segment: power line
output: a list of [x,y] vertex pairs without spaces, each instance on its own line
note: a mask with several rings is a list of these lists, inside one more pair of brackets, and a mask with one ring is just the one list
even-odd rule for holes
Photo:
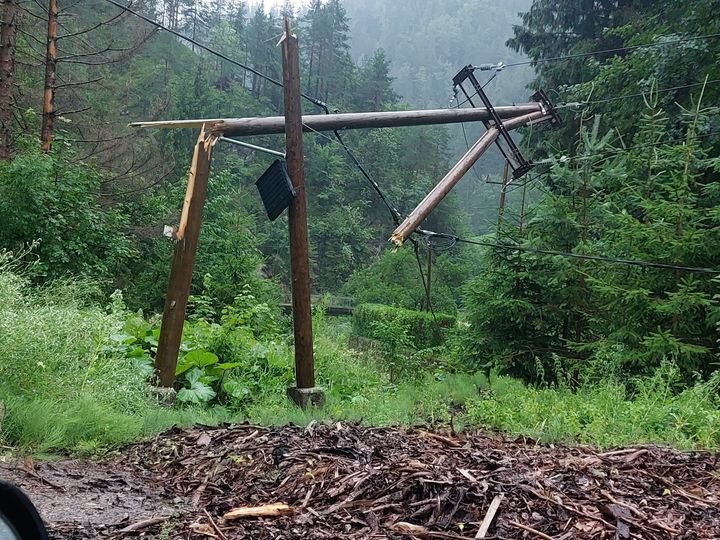
[[[140,13],[114,0],[104,0],[137,17],[161,30],[165,31],[200,48],[201,49],[251,73],[281,88],[283,87],[283,83],[257,70],[227,56],[189,37],[167,27]],[[326,104],[322,101],[301,92],[302,97],[317,106],[322,108],[326,108]]]
[[501,244],[490,242],[466,239],[443,233],[437,233],[430,231],[418,230],[419,233],[428,237],[437,237],[451,239],[458,243],[462,243],[506,250],[532,253],[551,256],[556,256],[616,264],[628,265],[651,268],[674,270],[695,273],[715,274],[720,275],[720,269],[716,269],[678,265],[651,261],[617,258],[541,249],[514,245]]
[[[720,131],[712,131],[707,133],[699,134],[688,137],[689,136],[680,137],[664,141],[630,146],[626,148],[618,149],[613,149],[616,151],[605,153],[599,152],[587,155],[563,156],[557,160],[561,163],[565,163],[571,161],[578,161],[590,159],[594,157],[610,157],[621,154],[640,149],[658,147],[675,143],[683,142],[689,140],[695,140],[715,136],[720,136]],[[545,160],[533,163],[536,165],[554,163],[551,161]]]
[[[696,35],[685,38],[668,41],[647,43],[638,45],[628,46],[602,50],[593,51],[585,53],[580,53],[541,59],[505,64],[504,67],[512,67],[526,65],[534,65],[571,59],[580,58],[584,58],[601,54],[630,51],[645,48],[679,44],[691,41],[713,39],[720,37],[720,33],[712,33],[714,34]],[[659,36],[655,39],[660,39],[671,36]]]
[[[554,107],[558,109],[573,107],[588,106],[586,105],[600,104],[617,101],[619,100],[632,99],[646,96],[648,93],[643,92],[639,93],[622,95],[604,99],[588,101],[566,103],[557,105]],[[720,83],[720,79],[716,79],[703,82],[701,82],[667,88],[662,89],[657,91],[658,94],[700,86],[710,85]]]

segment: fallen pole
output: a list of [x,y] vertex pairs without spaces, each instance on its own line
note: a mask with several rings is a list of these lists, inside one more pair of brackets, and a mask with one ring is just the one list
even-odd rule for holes
[[[448,109],[378,112],[347,113],[323,115],[303,115],[302,119],[304,131],[327,131],[355,129],[401,127],[446,124],[491,120],[491,115],[487,109]],[[130,123],[130,127],[145,128],[198,128],[205,124],[212,131],[221,136],[241,136],[279,134],[285,133],[285,116],[223,119],[207,119],[141,122]],[[542,111],[542,103],[529,103],[511,106],[496,107],[495,110],[500,118],[507,119]]]
[[[498,127],[491,126],[446,175],[395,230],[391,237],[391,241],[400,247],[407,238],[427,217],[439,204],[450,191],[495,141],[499,135]],[[507,120],[503,122],[505,129],[509,130],[524,126],[530,122],[539,122],[552,118],[546,112],[540,111]]]

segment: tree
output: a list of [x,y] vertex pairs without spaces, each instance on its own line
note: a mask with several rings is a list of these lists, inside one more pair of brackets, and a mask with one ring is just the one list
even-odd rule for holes
[[371,57],[361,64],[358,75],[356,102],[362,110],[379,111],[397,103],[399,97],[393,89],[394,78],[390,76],[390,63],[387,59],[383,49],[377,49]]
[[[504,250],[490,251],[479,275],[468,287],[466,300],[471,326],[467,347],[473,360],[534,382],[551,382],[568,375],[573,378],[604,376],[612,372],[624,377],[650,374],[663,360],[674,360],[689,383],[695,373],[708,376],[719,347],[713,326],[720,314],[712,296],[716,293],[711,277],[649,267],[603,263]],[[707,180],[708,170],[714,168],[718,158],[709,159],[708,149],[713,143],[696,137],[708,120],[698,108],[685,118],[685,141],[667,137],[667,117],[662,110],[650,109],[640,123],[638,148],[627,150],[611,148],[612,134],[600,135],[600,119],[583,129],[575,160],[557,161],[545,183],[545,195],[533,209],[532,217],[524,229],[498,229],[498,240],[536,249],[590,254],[616,258],[715,268],[720,265],[717,211],[708,211],[720,201],[715,183]]]
[[0,21],[0,160],[9,160],[14,145],[12,124],[13,119],[16,40],[20,16],[20,11],[17,0],[4,0],[2,12],[2,21]]
[[[720,74],[716,59],[720,46],[717,40],[702,37],[720,31],[720,20],[716,15],[711,0],[697,0],[681,3],[668,1],[630,0],[572,1],[535,0],[530,8],[522,17],[523,24],[514,26],[514,37],[506,42],[511,48],[524,53],[537,62],[534,86],[558,91],[560,101],[579,102],[590,100],[590,105],[582,109],[603,116],[603,130],[616,130],[622,133],[627,144],[635,136],[644,105],[641,98],[618,99],[625,95],[647,93],[652,89],[673,89],[662,93],[661,100],[677,128],[681,121],[679,110],[669,108],[676,102],[688,107],[695,88],[675,88],[700,83],[706,78],[716,79]],[[558,148],[574,148],[582,115],[564,110],[562,128],[543,140],[535,139],[532,145],[546,153]],[[707,99],[718,99],[720,88],[712,86],[706,94]],[[545,58],[569,57],[545,62]],[[646,48],[637,46],[650,43],[654,46]]]
[[55,98],[58,52],[58,20],[59,12],[57,0],[48,0],[48,7],[47,16],[48,20],[47,35],[47,44],[45,60],[45,74],[43,104],[42,113],[41,146],[44,152],[49,152],[52,147],[54,124],[56,114],[55,105]]

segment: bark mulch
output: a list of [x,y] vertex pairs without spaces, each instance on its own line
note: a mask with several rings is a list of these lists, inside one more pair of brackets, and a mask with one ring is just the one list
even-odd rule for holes
[[344,423],[271,429],[247,425],[169,430],[147,443],[133,445],[102,463],[76,462],[0,464],[0,476],[19,483],[34,499],[57,538],[113,538],[139,536],[146,538],[292,539],[369,538],[469,539],[476,538],[546,539],[720,539],[720,482],[717,453],[685,453],[659,447],[640,447],[604,452],[587,447],[538,445],[529,440],[511,440],[476,431],[457,435],[413,429],[370,428]]

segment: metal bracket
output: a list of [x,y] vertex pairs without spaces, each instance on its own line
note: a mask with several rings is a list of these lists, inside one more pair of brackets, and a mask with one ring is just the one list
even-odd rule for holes
[[[483,122],[487,129],[492,125],[496,128],[510,150],[510,156],[499,140],[495,143],[512,169],[512,175],[514,179],[520,178],[532,169],[533,165],[525,159],[499,117],[488,97],[474,74],[476,67],[469,65],[463,68],[453,79],[454,88],[460,87],[470,105],[475,108],[472,98],[477,95],[490,114],[491,120]],[[470,96],[462,84],[468,79],[475,90],[475,95]],[[549,103],[544,93],[541,97]],[[535,99],[542,104],[546,102]],[[550,103],[550,108],[554,111]]]
[[551,116],[550,123],[551,126],[557,126],[561,123],[561,119],[554,105],[545,92],[541,89],[536,91],[531,97],[532,100],[538,103],[540,103],[545,113]]

